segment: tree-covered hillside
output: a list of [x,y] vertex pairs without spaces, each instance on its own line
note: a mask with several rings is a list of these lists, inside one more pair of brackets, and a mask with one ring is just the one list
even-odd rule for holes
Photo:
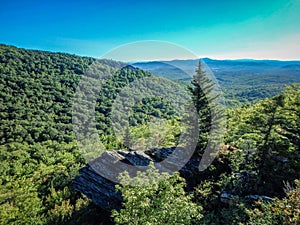
[[31,143],[51,140],[68,142],[72,141],[71,113],[70,112],[72,102],[71,101],[81,76],[94,59],[90,58],[84,58],[76,56],[59,53],[55,54],[46,52],[32,51],[1,45],[0,48],[0,62],[1,112],[1,138],[0,143],[3,144],[13,142],[24,142]]
[[[1,182],[0,200],[1,204],[1,224],[30,224],[61,223],[69,218],[72,212],[89,213],[90,208],[88,200],[72,189],[70,185],[79,168],[86,163],[82,153],[78,148],[73,130],[72,119],[72,106],[77,86],[87,71],[96,61],[96,59],[60,53],[54,53],[21,49],[0,44],[0,95],[1,107],[0,116]],[[119,93],[124,87],[137,80],[144,78],[151,77],[152,85],[161,81],[154,77],[150,73],[131,67],[127,67],[122,63],[106,60],[96,62],[103,67],[118,66],[122,68],[106,80],[98,97],[95,107],[96,111],[95,116],[97,122],[96,131],[107,149],[128,148],[124,144],[124,140],[116,138],[111,125],[111,107]],[[144,148],[150,144],[145,142],[142,147],[138,145],[143,139],[157,133],[158,127],[149,127],[146,123],[155,118],[166,120],[165,131],[168,135],[160,142],[161,146],[174,145],[179,131],[177,120],[178,114],[170,102],[160,97],[153,96],[149,98],[143,98],[134,104],[130,113],[129,126],[130,135],[134,136],[138,143],[130,143],[136,147]],[[163,92],[173,92],[180,89],[177,83],[165,81],[163,87]],[[87,113],[83,111],[78,116],[82,118],[86,117]],[[127,92],[129,98],[134,98],[133,93]],[[184,98],[184,94],[178,95],[179,99]],[[85,206],[89,207],[81,212]]]
[[[228,121],[223,148],[210,167],[193,177],[181,178],[179,173],[163,175],[166,179],[156,183],[149,179],[149,187],[132,187],[124,185],[117,188],[124,197],[123,211],[106,211],[96,206],[85,196],[72,188],[72,180],[87,163],[77,141],[96,133],[106,149],[149,150],[148,148],[172,147],[176,146],[184,125],[179,112],[185,101],[190,100],[196,105],[200,132],[196,153],[201,157],[206,144],[209,140],[208,132],[211,126],[208,101],[203,92],[197,85],[197,76],[203,76],[209,90],[210,82],[205,78],[205,74],[199,67],[190,88],[183,87],[180,83],[158,78],[147,72],[122,63],[109,60],[101,60],[60,53],[54,53],[21,49],[0,44],[0,158],[1,162],[0,175],[0,224],[136,224],[139,220],[146,224],[172,224],[173,220],[181,224],[299,224],[299,208],[300,148],[300,87],[296,84],[288,87],[280,94],[255,103],[227,109]],[[88,127],[84,136],[76,137],[74,124],[81,121],[89,121],[89,112],[85,111],[84,105],[74,106],[74,98],[78,92],[78,87],[86,75],[97,79],[91,71],[96,62],[100,70],[115,71],[105,81],[95,101],[95,127]],[[147,174],[159,177],[158,171],[151,167]],[[139,174],[133,181],[139,182],[145,175]],[[123,181],[130,183],[130,178],[123,174]],[[151,87],[148,95],[144,95],[146,87]],[[123,106],[127,116],[128,121],[121,112]],[[89,82],[90,91],[97,87]],[[161,98],[169,94],[177,98]],[[191,97],[181,90],[190,90]],[[233,102],[242,100],[233,95]],[[89,143],[91,149],[95,148],[94,143]],[[138,81],[143,81],[137,90]],[[122,97],[133,101],[122,101]],[[150,79],[150,83],[144,82]]]
[[[171,217],[175,222],[180,221],[180,224],[234,224],[238,225],[245,224],[254,225],[269,224],[299,224],[300,206],[299,192],[300,188],[299,184],[300,134],[300,88],[299,83],[286,88],[283,93],[272,98],[267,98],[253,105],[247,105],[229,110],[226,136],[224,145],[216,158],[206,170],[194,173],[185,177],[187,186],[184,192],[175,185],[168,184],[176,179],[180,186],[177,173],[170,177],[163,179],[166,174],[161,174],[161,178],[154,182],[148,174],[156,173],[151,167],[145,174],[141,173],[131,180],[125,172],[120,178],[124,182],[122,187],[118,187],[124,198],[123,209],[119,212],[114,211],[113,215],[117,224],[134,224],[134,221],[143,221],[152,220],[159,221],[158,224],[173,224],[167,220]],[[204,157],[203,148],[207,140],[206,129],[211,125],[207,119],[207,114],[200,115],[208,109],[202,92],[198,87],[197,82],[193,82],[192,92],[194,102],[196,106],[201,102],[199,109],[199,120],[200,134],[196,153]],[[182,204],[189,205],[190,215],[183,210],[177,216],[173,214],[178,208],[168,211],[172,206],[166,199],[173,199],[176,194],[181,201],[177,199],[179,209]],[[205,79],[205,74],[199,68],[193,80]],[[149,182],[153,182],[145,187],[130,186],[130,182],[135,183]],[[197,202],[196,206],[192,204],[189,199],[181,198],[177,195],[192,196],[192,203]],[[149,212],[153,211],[154,215],[148,216]],[[195,216],[194,211],[199,211]],[[185,217],[181,218],[184,213]]]
[[[68,143],[74,140],[74,136],[72,132],[72,105],[75,92],[80,80],[84,73],[95,61],[95,59],[82,57],[59,53],[52,53],[37,51],[32,51],[1,45],[0,71],[1,99],[2,103],[0,117],[1,117],[0,142],[2,144],[14,142],[25,142],[30,143],[41,142],[49,140]],[[96,104],[96,113],[95,117],[98,122],[97,128],[101,134],[107,135],[112,133],[109,115],[111,110],[112,103],[117,96],[119,91],[131,82],[143,78],[151,76],[151,74],[138,69],[125,67],[106,80]],[[131,114],[130,121],[131,125],[136,125],[144,123],[150,116],[171,119],[175,112],[169,103],[159,98],[152,97],[151,99],[145,99],[135,105]],[[171,88],[176,89],[171,81],[164,86],[164,92],[172,92]],[[108,65],[113,62],[103,61],[103,63]],[[153,77],[152,82],[161,82]],[[132,97],[128,92],[128,98]]]

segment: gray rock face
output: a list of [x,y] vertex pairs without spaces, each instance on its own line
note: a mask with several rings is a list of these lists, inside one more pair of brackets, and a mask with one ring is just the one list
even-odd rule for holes
[[221,197],[220,195],[221,201],[221,202],[226,203],[228,204],[234,197],[238,197],[240,199],[247,199],[257,201],[257,200],[261,200],[265,202],[273,202],[274,200],[274,199],[267,196],[259,195],[248,195],[243,197],[237,196],[239,195],[234,195],[226,192],[222,192]]
[[[178,154],[172,155],[171,160],[164,164],[158,164],[163,160],[172,154],[175,148],[163,148],[165,149],[153,150],[146,152],[128,152],[120,150],[112,151],[108,151],[104,153],[98,158],[92,161],[86,166],[80,169],[79,174],[81,174],[73,179],[73,187],[84,194],[89,198],[97,205],[105,209],[118,209],[121,207],[122,197],[120,193],[116,191],[115,186],[118,182],[118,177],[121,172],[128,171],[131,176],[136,175],[136,170],[134,166],[148,166],[150,162],[153,162],[160,171],[171,172],[176,168],[176,163],[181,158],[175,158],[183,155]],[[188,178],[198,171],[199,160],[193,156],[180,171],[182,177]]]

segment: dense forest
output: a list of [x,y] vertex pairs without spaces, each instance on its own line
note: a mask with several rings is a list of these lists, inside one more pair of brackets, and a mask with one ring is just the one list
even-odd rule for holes
[[[77,87],[85,74],[96,61],[92,58],[60,53],[54,53],[21,49],[0,44],[0,156],[1,160],[0,195],[0,224],[300,224],[300,131],[300,84],[287,85],[281,93],[250,104],[244,104],[232,94],[231,102],[240,102],[227,109],[227,123],[224,144],[219,154],[208,168],[193,178],[193,185],[187,185],[190,181],[181,177],[180,173],[170,174],[160,174],[151,164],[146,174],[138,174],[134,179],[125,174],[120,175],[121,185],[117,187],[124,199],[122,210],[102,210],[84,195],[72,188],[72,179],[78,175],[78,170],[87,164],[85,158],[80,150],[73,130],[74,118],[72,106]],[[196,152],[200,158],[209,139],[210,118],[207,113],[210,106],[196,80],[205,80],[208,89],[211,85],[200,65],[190,84],[165,80],[164,85],[157,91],[163,94],[172,93],[176,90],[186,90],[173,103],[156,95],[145,97],[135,102],[129,114],[129,123],[124,122],[120,115],[115,115],[112,105],[120,93],[133,98],[138,93],[132,93],[126,87],[138,80],[151,78],[152,85],[159,85],[161,80],[150,73],[122,63],[108,60],[98,60],[101,68],[121,67],[107,79],[96,101],[95,109],[96,129],[87,131],[87,136],[92,132],[97,133],[106,150],[125,149],[129,151],[175,146],[182,131],[183,122],[178,112],[181,103],[188,99],[195,104],[199,118],[200,133]],[[121,139],[113,129],[113,117],[119,118]],[[149,184],[145,187],[131,186],[133,182],[140,182],[141,178]],[[87,113],[83,110],[75,118],[85,118]],[[160,123],[153,124],[156,118],[165,121],[162,128]],[[149,178],[165,177],[156,182]]]

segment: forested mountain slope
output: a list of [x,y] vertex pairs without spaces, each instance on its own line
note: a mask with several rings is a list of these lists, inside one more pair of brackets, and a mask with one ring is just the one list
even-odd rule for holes
[[[69,142],[74,140],[74,136],[72,133],[72,107],[74,95],[81,78],[86,70],[95,62],[95,59],[59,53],[53,53],[20,49],[8,46],[0,45],[0,80],[2,108],[0,114],[1,123],[0,136],[0,144],[12,142],[25,142],[29,143],[40,142],[49,140],[63,142]],[[105,135],[111,133],[109,116],[112,104],[118,93],[124,87],[135,80],[151,76],[151,74],[132,67],[124,67],[113,76],[106,80],[96,104],[96,118],[99,123],[98,128],[99,132]],[[145,99],[134,106],[130,121],[131,125],[136,125],[141,124],[147,120],[146,117],[152,116],[156,116],[170,119],[176,113],[168,103],[160,98],[153,97],[150,99]],[[180,85],[165,81],[164,92],[172,92]],[[161,82],[157,78],[153,77],[152,82]],[[115,63],[108,61],[103,61],[104,64]],[[128,98],[133,98],[128,92]]]
[[[95,59],[66,54],[27,50],[4,45],[0,45],[0,156],[1,163],[0,174],[0,224],[112,224],[113,220],[110,213],[97,207],[86,197],[72,188],[72,180],[86,163],[75,139],[72,123],[72,106],[77,87],[86,72],[95,63]],[[145,206],[145,201],[140,198],[130,198],[142,192],[144,196],[163,190],[167,190],[164,195],[155,195],[155,201],[169,204],[169,194],[182,205],[187,204],[195,208],[190,212],[184,211],[185,215],[194,215],[200,224],[299,224],[299,182],[293,180],[300,178],[299,169],[300,91],[299,84],[289,87],[279,95],[259,101],[257,104],[240,106],[228,110],[228,121],[224,148],[211,166],[194,179],[195,187],[185,195],[185,182],[178,174],[166,183],[162,183],[155,189],[124,189],[132,196],[127,196],[143,219],[148,220],[139,206]],[[112,128],[112,116],[120,116],[112,110],[115,100],[120,93],[133,99],[137,94],[125,88],[137,80],[151,78],[154,86],[159,85],[162,81],[149,73],[118,62],[105,60],[97,62],[105,68],[122,67],[107,80],[95,104],[96,131],[107,149],[129,149],[124,144],[125,140],[117,139]],[[129,119],[127,134],[135,136],[139,143],[133,143],[137,150],[144,150],[138,145],[151,137],[151,131],[157,135],[163,128],[166,136],[157,147],[167,147],[176,146],[180,132],[180,117],[172,104],[158,96],[144,98],[136,102],[128,113]],[[166,80],[157,92],[171,93],[182,88],[181,84]],[[258,196],[265,195],[273,198],[273,202],[269,204],[246,198],[253,195]],[[157,119],[165,119],[165,124],[149,128],[148,122]],[[158,207],[149,206],[151,212],[166,213]],[[184,102],[186,96],[177,93],[177,103]],[[176,213],[182,210],[171,205]],[[130,216],[124,220],[134,221],[134,217]],[[84,118],[87,113],[83,111],[79,116]],[[223,195],[231,197],[224,202]],[[297,66],[285,65],[294,70]],[[157,176],[156,171],[149,172]],[[157,142],[156,135],[152,141]],[[146,148],[152,144],[145,143]]]
[[[72,120],[72,105],[77,86],[82,78],[91,66],[95,63],[95,59],[60,53],[54,53],[21,49],[10,46],[0,45],[0,132],[1,186],[0,195],[1,209],[0,224],[31,224],[60,223],[63,218],[69,218],[71,210],[79,211],[90,202],[70,187],[70,183],[80,167],[86,163],[77,145],[73,131]],[[117,66],[122,68],[105,81],[95,106],[96,112],[95,117],[97,122],[96,131],[107,149],[127,148],[123,144],[123,140],[116,139],[111,126],[111,107],[120,90],[128,84],[140,79],[150,77],[152,82],[162,82],[149,73],[118,62],[104,60],[97,63],[104,67]],[[174,135],[181,130],[175,129],[171,120],[177,118],[176,112],[169,102],[159,97],[155,97],[142,99],[134,105],[130,113],[130,129],[137,138],[143,139],[145,135],[149,136],[149,128],[145,123],[152,118],[161,118],[171,121],[167,124],[170,135],[161,145],[167,145],[175,141]],[[178,90],[178,83],[166,81],[163,88],[166,93]],[[133,98],[132,94],[128,92],[128,98]],[[80,116],[85,117],[86,112],[82,112]],[[178,94],[179,99],[185,97]],[[84,213],[89,213],[87,209]]]

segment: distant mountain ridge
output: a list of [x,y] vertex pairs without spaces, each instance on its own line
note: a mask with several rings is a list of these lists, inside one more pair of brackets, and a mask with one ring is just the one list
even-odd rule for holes
[[[219,69],[231,70],[239,68],[240,69],[253,71],[254,70],[258,70],[262,73],[266,72],[266,70],[274,72],[278,71],[280,69],[294,69],[298,76],[298,74],[300,67],[300,61],[291,61],[269,60],[241,59],[230,60],[228,59],[220,60],[208,58],[201,58],[209,67],[212,71]],[[183,60],[160,61],[138,62],[132,64],[132,65],[150,72],[157,73],[157,75],[161,75],[160,73],[166,74],[167,78],[179,79],[184,75],[180,74],[179,76],[179,71],[182,70],[189,75],[193,75],[194,71],[193,72],[192,68],[196,68],[199,59]],[[177,71],[173,76],[168,73]],[[171,71],[167,71],[168,68]]]
[[[300,83],[300,61],[261,60],[246,59],[230,60],[219,60],[207,58],[201,59],[204,61],[217,79],[227,98],[233,105],[236,101],[241,102],[254,101],[273,96],[281,92],[285,85],[289,85],[293,83]],[[141,62],[135,63],[132,65],[152,73],[155,75],[172,79],[187,82],[191,80],[196,68],[197,64],[200,59],[194,59],[190,60],[155,61],[151,62]]]
[[[224,92],[227,102],[231,105],[255,101],[276,95],[282,91],[285,85],[289,85],[293,83],[300,83],[300,61],[261,60],[248,59],[228,60],[220,60],[207,58],[203,58],[203,60],[211,70],[215,76]],[[42,66],[43,62],[50,57],[49,63],[53,63],[60,73],[66,70],[67,66],[61,66],[61,64],[71,64],[69,69],[73,70],[76,75],[84,73],[87,60],[90,64],[97,59],[89,57],[82,57],[65,53],[53,53],[45,51],[35,50],[28,50],[3,44],[0,44],[0,60],[4,59],[6,54],[11,54],[10,60],[19,63],[23,54],[27,55],[25,61],[28,65],[38,63],[38,69],[32,69],[37,71],[41,69],[47,73],[47,65]],[[182,82],[188,84],[195,72],[199,59],[193,59],[189,60],[156,61],[148,62],[137,62],[130,65],[130,68],[137,67],[143,70],[150,72],[155,75]],[[36,56],[42,57],[41,62],[40,59],[35,59]],[[51,57],[55,55],[59,57]],[[42,68],[39,69],[41,63]]]

